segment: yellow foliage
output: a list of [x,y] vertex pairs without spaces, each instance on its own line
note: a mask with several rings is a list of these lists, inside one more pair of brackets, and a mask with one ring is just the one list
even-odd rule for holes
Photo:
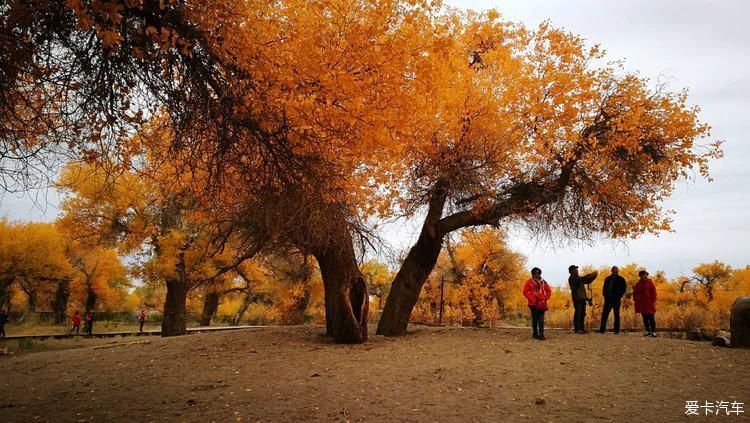
[[495,324],[502,318],[518,317],[526,307],[526,301],[522,294],[522,289],[526,273],[523,268],[526,258],[508,248],[505,232],[496,229],[487,228],[476,230],[468,230],[463,232],[458,243],[454,246],[449,244],[441,255],[436,268],[426,283],[419,300],[412,314],[412,320],[434,322],[439,319],[440,293],[442,284],[444,302],[444,321],[456,324],[470,324],[474,325]]

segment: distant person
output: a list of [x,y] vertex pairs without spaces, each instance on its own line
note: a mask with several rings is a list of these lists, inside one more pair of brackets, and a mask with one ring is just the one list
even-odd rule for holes
[[570,276],[568,280],[574,307],[574,317],[573,321],[575,334],[584,334],[588,332],[585,329],[586,304],[588,299],[586,291],[585,285],[590,284],[595,280],[598,275],[597,270],[581,277],[578,272],[578,266],[572,265],[568,268]]
[[137,320],[138,318],[139,326],[139,333],[143,333],[143,327],[146,320],[146,317],[145,310],[142,309],[139,314]]
[[0,309],[0,338],[5,338],[6,336],[5,328],[5,324],[9,321],[8,314],[4,309]]
[[644,336],[656,337],[656,330],[655,317],[656,307],[655,307],[657,296],[655,285],[649,277],[647,270],[641,270],[639,273],[639,280],[635,285],[633,291],[633,297],[636,313],[641,313],[645,329]]
[[614,312],[614,333],[617,334],[620,332],[620,312],[621,300],[626,291],[626,281],[619,273],[619,269],[616,265],[611,268],[611,274],[605,278],[603,286],[602,293],[604,300],[604,306],[602,312],[601,323],[599,333],[605,333],[608,318],[611,310]]
[[74,330],[77,336],[78,335],[80,330],[81,321],[82,319],[79,311],[75,311],[74,315],[71,317],[72,327],[69,333],[73,333]]
[[541,276],[542,272],[540,268],[534,267],[531,271],[531,278],[527,280],[523,289],[523,295],[527,298],[532,318],[533,339],[545,340],[544,331],[544,316],[548,306],[547,302],[551,296],[552,291],[549,285]]
[[85,333],[89,335],[93,335],[94,312],[93,311],[89,311],[86,315],[85,320]]

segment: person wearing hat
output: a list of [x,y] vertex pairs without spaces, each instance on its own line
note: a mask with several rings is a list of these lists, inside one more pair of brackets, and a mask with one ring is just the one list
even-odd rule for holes
[[639,280],[635,285],[633,291],[633,297],[635,308],[635,312],[642,315],[645,331],[644,336],[656,337],[656,333],[655,314],[656,310],[655,306],[657,295],[655,285],[649,277],[649,273],[645,270],[639,271]]
[[532,318],[532,330],[534,339],[545,340],[544,331],[544,316],[548,307],[547,303],[551,295],[552,291],[549,285],[541,276],[542,272],[540,268],[534,267],[531,271],[531,278],[526,281],[523,290],[523,294],[527,299]]
[[570,275],[568,280],[570,289],[575,312],[573,321],[574,329],[576,334],[583,334],[587,332],[584,325],[586,313],[586,306],[587,298],[585,285],[590,284],[595,280],[598,275],[597,270],[581,277],[578,272],[578,266],[574,265],[570,265],[568,270]]

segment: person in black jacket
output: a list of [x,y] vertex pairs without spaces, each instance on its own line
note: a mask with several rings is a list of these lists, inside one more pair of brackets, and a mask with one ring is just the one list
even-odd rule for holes
[[621,299],[624,295],[626,291],[626,281],[619,273],[619,269],[616,265],[611,268],[611,273],[604,281],[602,292],[604,300],[604,304],[601,318],[600,333],[605,333],[608,318],[611,310],[614,312],[614,333],[617,334],[620,332],[620,311]]
[[578,272],[578,266],[572,265],[569,268],[570,277],[568,281],[571,292],[573,304],[575,309],[573,322],[576,335],[577,334],[583,334],[587,332],[585,328],[586,304],[588,299],[586,291],[585,285],[590,284],[595,280],[599,273],[595,271],[581,277]]
[[92,335],[93,333],[94,315],[94,311],[90,311],[86,314],[85,319],[85,325],[84,330],[85,334]]

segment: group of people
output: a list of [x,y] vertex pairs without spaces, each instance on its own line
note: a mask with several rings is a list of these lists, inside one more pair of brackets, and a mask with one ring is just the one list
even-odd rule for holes
[[[82,322],[85,322],[84,329],[84,334],[93,335],[94,311],[89,311],[85,314],[85,318],[81,315],[80,311],[76,311],[71,317],[71,321],[72,327],[69,333],[78,335],[80,331]],[[4,309],[0,309],[0,338],[4,338],[6,336],[5,329],[5,325],[9,319],[9,315]],[[137,316],[137,320],[139,323],[139,333],[143,333],[143,329],[146,318],[145,310],[141,310]]]
[[[526,281],[523,290],[523,294],[526,298],[531,312],[533,339],[545,340],[544,331],[544,316],[548,308],[548,302],[552,294],[551,286],[542,278],[542,270],[535,266],[531,271],[531,278]],[[585,324],[586,308],[593,305],[592,297],[587,294],[587,289],[598,276],[597,271],[581,276],[576,265],[571,265],[568,269],[570,275],[568,280],[574,308],[573,326],[576,334],[586,334]],[[619,274],[618,266],[612,266],[610,275],[605,278],[602,290],[604,301],[599,332],[604,334],[610,313],[614,313],[614,333],[618,334],[620,330],[620,311],[621,301],[627,290],[625,279]],[[645,331],[644,336],[656,337],[655,313],[656,309],[656,289],[646,270],[640,270],[639,279],[633,289],[633,297],[636,313],[642,315]]]
[[[82,319],[79,311],[76,311],[71,318],[72,326],[70,333],[76,332],[74,333],[78,336]],[[93,311],[86,312],[85,321],[84,333],[90,335],[92,334],[93,329],[94,315]],[[143,332],[143,328],[146,318],[145,310],[141,310],[137,317],[137,321],[139,322],[139,328],[138,332],[141,333]]]
[[[93,310],[86,313],[85,317],[84,334],[91,335],[93,332],[94,314]],[[75,330],[75,334],[78,335],[80,330],[80,326],[82,321],[82,317],[79,311],[75,311],[74,315],[71,318],[72,327],[69,333],[73,333]]]

